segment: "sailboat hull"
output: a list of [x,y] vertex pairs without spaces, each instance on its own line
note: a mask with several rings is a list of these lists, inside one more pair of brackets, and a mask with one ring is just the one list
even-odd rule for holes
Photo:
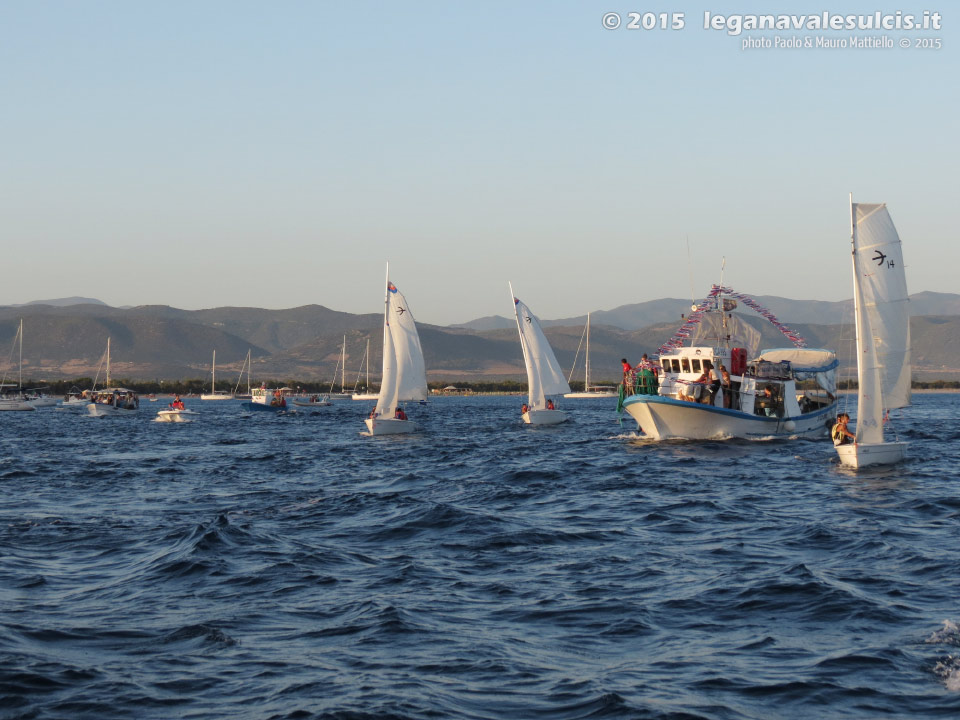
[[522,418],[524,423],[532,425],[556,425],[564,422],[569,418],[565,412],[558,410],[553,410],[544,409],[540,410],[530,410],[522,414]]
[[624,410],[637,421],[639,427],[646,436],[656,440],[675,439],[705,440],[734,438],[807,437],[824,437],[828,431],[828,423],[835,413],[836,402],[817,411],[793,417],[782,418],[749,414],[741,411],[684,401],[657,395],[634,395],[624,400]]
[[34,411],[37,409],[27,401],[17,400],[0,400],[0,411]]
[[859,443],[835,446],[842,465],[853,468],[861,468],[870,466],[894,464],[903,461],[908,443],[904,442],[886,442],[874,444],[867,444]]
[[370,435],[402,434],[417,432],[420,428],[415,422],[408,420],[403,420],[392,418],[368,418],[364,420]]

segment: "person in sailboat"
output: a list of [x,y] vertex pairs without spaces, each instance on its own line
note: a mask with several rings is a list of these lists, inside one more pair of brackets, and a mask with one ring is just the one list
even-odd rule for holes
[[546,405],[546,409],[549,410],[554,410],[555,408],[554,404],[552,400],[553,399],[548,399]]
[[521,409],[521,413],[522,415],[527,413],[530,407],[526,404],[528,403],[523,403]]
[[837,416],[837,421],[832,430],[831,435],[835,446],[841,445],[850,444],[855,442],[855,435],[848,430],[849,416],[847,413],[842,413]]
[[395,419],[402,420],[408,420],[407,416],[405,412],[402,408],[398,406],[395,411]]

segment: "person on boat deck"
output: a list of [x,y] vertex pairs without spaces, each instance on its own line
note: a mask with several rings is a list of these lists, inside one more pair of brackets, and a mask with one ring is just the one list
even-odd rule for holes
[[720,378],[720,384],[723,391],[723,408],[731,408],[732,403],[731,384],[731,380],[729,372],[723,364],[719,364]]
[[706,385],[708,378],[706,372],[703,372],[697,379],[688,385],[686,400],[699,403],[702,402],[705,394]]
[[525,402],[522,406],[521,410],[521,414],[526,414],[530,408],[528,406]]
[[181,410],[185,409],[185,406],[178,393],[170,405],[170,407],[177,410]]
[[640,394],[646,394],[655,395],[658,391],[658,382],[657,380],[658,366],[650,361],[646,353],[644,353],[639,364],[634,368],[635,378],[639,375],[639,390]]
[[634,391],[635,374],[632,366],[626,358],[622,358],[621,362],[623,373],[623,385],[625,394],[632,395]]
[[715,397],[721,386],[720,376],[712,364],[711,360],[703,360],[705,381],[708,386],[709,396],[705,400],[708,404],[713,405]]
[[762,394],[758,398],[758,414],[770,416],[775,414],[774,412],[776,399],[771,386],[767,385],[764,389]]
[[377,417],[377,412],[376,408],[373,408],[369,414],[369,418],[373,419]]
[[404,411],[401,407],[397,407],[395,411],[395,419],[403,420],[407,420],[407,417]]
[[842,413],[837,416],[837,422],[833,427],[831,435],[835,446],[854,443],[855,441],[855,435],[848,430],[849,416],[847,413]]
[[555,408],[554,404],[552,400],[553,399],[548,399],[546,405],[546,409],[549,410],[554,410]]

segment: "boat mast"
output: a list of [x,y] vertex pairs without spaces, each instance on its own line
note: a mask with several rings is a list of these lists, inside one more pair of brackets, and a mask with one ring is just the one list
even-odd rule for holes
[[366,357],[366,383],[365,392],[368,393],[370,392],[369,372],[369,361],[370,363],[369,348],[370,341],[368,337],[366,344],[365,359]]
[[718,303],[721,314],[721,320],[724,338],[723,339],[724,346],[729,349],[730,344],[727,321],[727,314],[724,308],[723,299],[723,278],[725,267],[725,255],[722,259],[720,279],[720,290],[718,294]]
[[855,432],[858,441],[861,434],[860,429],[864,423],[865,411],[865,406],[861,405],[862,390],[864,379],[864,344],[862,320],[861,316],[862,302],[859,278],[857,252],[857,236],[856,211],[851,192],[849,197],[851,228],[851,247],[854,299],[854,313],[857,356],[858,404],[858,420]]
[[530,373],[530,362],[528,359],[528,351],[519,317],[516,299],[512,287],[512,283],[508,280],[508,285],[510,292],[511,301],[514,305],[515,317],[520,337],[521,345],[528,377],[528,403],[533,406],[532,389],[532,384],[529,377]]
[[341,358],[341,394],[345,393],[345,360],[346,338],[344,334],[343,338],[343,342]]
[[110,375],[110,338],[108,335],[106,357],[107,355],[106,372],[106,385],[108,389],[111,386]]
[[215,358],[216,352],[214,348],[213,352],[212,367],[212,381],[211,394],[215,394]]
[[584,392],[589,392],[590,349],[590,314],[588,311],[586,327],[586,344],[585,367],[585,379]]
[[248,349],[247,362],[248,386],[247,394],[250,395],[251,393],[250,372],[251,368],[251,351],[252,350]]
[[19,339],[19,388],[22,393],[22,354],[23,336],[23,332],[22,328],[23,324],[22,317],[20,321],[20,326],[18,331]]

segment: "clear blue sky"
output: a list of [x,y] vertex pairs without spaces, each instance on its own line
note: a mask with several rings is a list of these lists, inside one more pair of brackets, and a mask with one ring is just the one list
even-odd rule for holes
[[[663,297],[689,297],[688,235],[696,296],[704,295],[726,255],[726,282],[742,292],[835,300],[850,296],[847,192],[863,202],[887,202],[904,244],[910,291],[960,292],[956,201],[960,110],[957,15],[950,4],[833,2],[662,3],[686,14],[683,31],[604,30],[602,14],[647,9],[645,3],[601,2],[144,2],[81,2],[7,2],[0,5],[0,227],[4,265],[0,304],[74,295],[93,296],[114,305],[167,304],[185,308],[239,305],[279,308],[314,303],[349,312],[380,312],[385,260],[420,321],[447,324],[511,311],[506,280],[537,314],[551,319]],[[885,32],[890,38],[941,38],[943,49],[831,50],[741,49],[743,38],[703,28],[703,13],[899,11],[942,13],[940,32]],[[881,33],[800,31],[780,35],[876,36]]]

